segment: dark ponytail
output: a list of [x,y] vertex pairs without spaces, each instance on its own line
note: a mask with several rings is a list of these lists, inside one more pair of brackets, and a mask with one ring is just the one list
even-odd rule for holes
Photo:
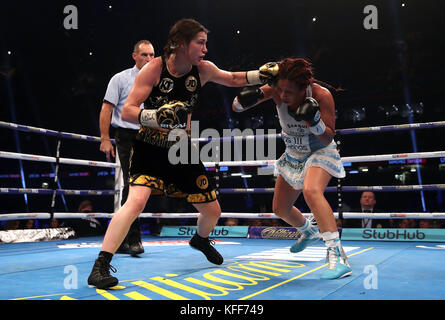
[[337,88],[325,82],[315,79],[314,78],[313,82],[318,84],[330,90],[330,91],[337,92],[341,92],[346,90],[339,87]]

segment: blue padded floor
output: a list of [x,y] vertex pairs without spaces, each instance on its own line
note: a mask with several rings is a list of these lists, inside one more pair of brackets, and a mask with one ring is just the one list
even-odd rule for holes
[[216,266],[208,262],[202,254],[188,246],[188,238],[143,237],[145,253],[137,257],[116,253],[111,264],[119,271],[115,274],[121,282],[116,287],[105,290],[87,287],[87,279],[104,238],[95,237],[51,242],[0,244],[0,300],[35,300],[184,300],[407,300],[445,300],[445,245],[436,243],[341,241],[354,271],[351,276],[336,280],[319,280],[320,275],[326,267],[325,260],[326,249],[321,242],[297,254],[289,253],[292,240],[240,239],[217,239],[216,247],[225,258],[224,264]]

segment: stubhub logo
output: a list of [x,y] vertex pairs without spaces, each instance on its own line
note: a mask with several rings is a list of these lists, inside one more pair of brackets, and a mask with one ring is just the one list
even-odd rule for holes
[[389,229],[381,231],[374,229],[364,229],[362,237],[367,240],[369,239],[390,240],[421,240],[425,239],[425,233],[417,229],[411,232],[407,229],[401,230],[391,230]]
[[437,242],[445,242],[445,229],[415,229],[417,228],[400,229],[392,228],[388,229],[378,228],[374,229],[350,228],[342,228],[342,240],[360,240],[383,241],[414,241]]
[[[212,231],[209,236],[212,237],[239,237],[243,238],[247,237],[248,230],[248,226],[216,226]],[[190,237],[194,235],[197,230],[197,226],[163,226],[161,232],[160,236],[171,237]]]
[[[184,236],[184,235],[188,236],[192,236],[196,233],[197,229],[196,227],[179,227],[178,232],[178,236]],[[229,234],[229,230],[228,230],[223,227],[222,229],[214,229],[210,234],[210,236],[226,236]]]

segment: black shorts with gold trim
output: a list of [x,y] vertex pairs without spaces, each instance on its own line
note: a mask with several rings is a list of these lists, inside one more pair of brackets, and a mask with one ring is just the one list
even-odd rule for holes
[[145,186],[152,189],[152,195],[164,194],[168,197],[185,199],[188,203],[204,203],[213,201],[217,199],[216,192],[211,181],[207,175],[205,168],[201,161],[197,164],[171,164],[168,158],[169,147],[159,146],[136,139],[133,148],[130,164],[130,174],[129,185],[136,185]]

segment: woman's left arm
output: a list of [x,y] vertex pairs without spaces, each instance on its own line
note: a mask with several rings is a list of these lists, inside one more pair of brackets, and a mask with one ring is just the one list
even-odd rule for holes
[[320,116],[326,127],[326,128],[323,134],[316,136],[323,144],[327,145],[331,143],[335,135],[335,103],[331,93],[326,89],[323,88],[319,95],[318,94],[317,100],[319,105],[321,116]]

